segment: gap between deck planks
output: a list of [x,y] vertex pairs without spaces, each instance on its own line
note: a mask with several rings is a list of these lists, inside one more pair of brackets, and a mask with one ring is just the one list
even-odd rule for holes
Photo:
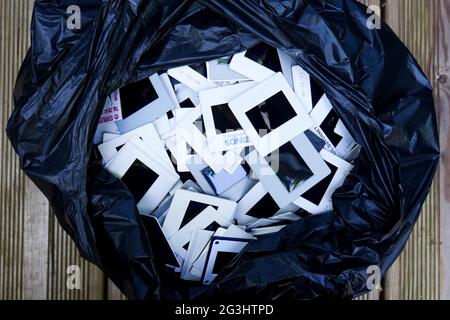
[[[105,286],[104,276],[96,267],[81,259],[73,243],[61,228],[49,210],[47,201],[19,169],[18,161],[5,135],[2,134],[0,166],[0,210],[0,299],[101,299],[106,297],[110,299],[124,299],[123,295],[109,280]],[[421,217],[403,254],[391,269],[385,280],[381,297],[387,299],[403,299],[450,298],[450,284],[448,271],[450,263],[449,228],[444,228],[450,221],[449,150],[448,127],[449,114],[448,105],[450,94],[448,83],[443,80],[449,71],[448,48],[444,45],[449,37],[450,23],[449,3],[444,0],[386,0],[383,12],[386,20],[416,56],[437,89],[436,95],[440,114],[441,142],[443,149],[442,174],[433,187],[432,192],[425,205]],[[12,109],[12,88],[19,67],[29,45],[29,23],[33,0],[0,0],[0,101],[2,108],[0,125],[3,132]],[[83,281],[81,290],[70,290],[66,289],[67,269],[71,265],[79,265]],[[376,291],[359,299],[380,299],[380,293]],[[366,0],[361,3],[381,5],[381,0]],[[437,71],[441,76],[438,84]],[[441,24],[438,30],[436,20]],[[441,207],[439,216],[439,203]]]

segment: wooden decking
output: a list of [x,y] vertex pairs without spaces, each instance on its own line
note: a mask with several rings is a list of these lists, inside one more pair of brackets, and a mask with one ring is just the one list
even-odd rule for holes
[[[423,208],[422,214],[404,252],[391,269],[379,289],[360,299],[450,299],[450,139],[449,120],[450,84],[448,79],[450,67],[448,40],[450,36],[450,0],[364,0],[365,4],[375,4],[382,8],[382,16],[414,54],[434,86],[441,136],[442,161],[431,192]],[[104,276],[96,267],[81,259],[69,237],[64,233],[51,213],[47,201],[20,170],[17,158],[4,133],[1,137],[0,154],[0,299],[124,299],[123,295]],[[5,132],[6,124],[13,107],[12,98],[13,85],[21,63],[30,44],[29,31],[33,0],[0,0],[0,131]],[[66,286],[67,269],[71,264],[81,267],[82,285],[80,290],[68,290]]]

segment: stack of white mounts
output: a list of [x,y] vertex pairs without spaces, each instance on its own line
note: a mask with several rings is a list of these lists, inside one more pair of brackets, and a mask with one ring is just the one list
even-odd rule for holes
[[134,197],[149,237],[156,261],[160,267],[180,275],[181,279],[209,284],[238,253],[251,241],[261,236],[276,232],[305,215],[322,213],[332,210],[332,194],[341,185],[353,167],[351,163],[358,155],[360,147],[354,141],[319,85],[286,54],[266,44],[262,43],[247,51],[205,63],[171,69],[123,87],[111,94],[102,113],[95,139],[106,169],[124,183]]

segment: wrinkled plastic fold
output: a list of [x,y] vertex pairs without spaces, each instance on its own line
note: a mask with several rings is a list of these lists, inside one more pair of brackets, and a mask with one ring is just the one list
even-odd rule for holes
[[[31,29],[32,45],[18,76],[15,88],[15,109],[8,123],[7,134],[20,159],[21,167],[47,197],[59,222],[76,244],[83,257],[96,264],[132,299],[288,299],[351,298],[367,291],[368,266],[379,265],[383,275],[404,247],[427,195],[439,160],[438,134],[431,85],[410,53],[385,23],[381,29],[368,29],[366,8],[352,0],[151,0],[81,0],[77,2],[81,10],[81,30],[71,30],[66,27],[67,7],[74,3],[70,0],[36,0]],[[152,248],[132,196],[121,181],[116,179],[103,169],[92,143],[95,129],[107,95],[124,84],[142,79],[159,70],[209,60],[242,51],[262,41],[285,51],[322,86],[343,122],[363,149],[351,174],[333,196],[334,212],[307,217],[274,234],[252,242],[212,284],[206,287],[178,280],[172,274],[156,269]]]

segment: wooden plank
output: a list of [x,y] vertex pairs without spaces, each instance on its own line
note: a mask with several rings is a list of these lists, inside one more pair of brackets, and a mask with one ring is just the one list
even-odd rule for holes
[[356,298],[355,300],[361,301],[374,300],[380,300],[381,294],[381,287],[379,288],[377,288],[366,294]]
[[107,299],[110,300],[127,300],[126,296],[124,295],[112,281],[108,279],[107,286]]
[[[409,241],[404,251],[398,260],[392,267],[385,279],[384,286],[384,299],[439,299],[439,281],[440,277],[439,260],[439,230],[440,226],[439,203],[439,187],[438,178],[436,178],[430,194],[425,203],[420,217],[416,225]],[[398,35],[414,55],[434,86],[436,77],[435,68],[437,59],[436,50],[438,30],[436,22],[437,8],[437,1],[403,0],[387,0],[385,8],[385,20]]]
[[[41,273],[29,273],[29,269],[24,269],[24,251],[29,248],[23,242],[28,240],[24,237],[24,223],[33,213],[25,203],[25,198],[31,196],[32,190],[26,191],[26,181],[23,173],[20,169],[18,160],[5,134],[1,134],[0,179],[0,266],[0,299],[15,299],[30,298],[24,293],[23,286],[31,285],[31,282],[41,283]],[[13,109],[12,95],[14,82],[23,58],[29,46],[29,12],[31,4],[30,0],[0,1],[0,102],[1,106],[0,121],[0,132],[5,132],[7,121]],[[42,267],[42,260],[38,263]],[[25,272],[27,277],[22,278]]]
[[[47,293],[48,299],[59,300],[99,300],[105,298],[105,278],[101,270],[81,257],[73,242],[64,230],[59,225],[55,217],[51,214],[50,219],[50,232],[49,267],[48,272],[49,284]],[[80,279],[80,288],[72,288],[67,286],[67,282],[69,278],[73,273],[70,272],[73,267],[78,268]]]
[[[1,138],[0,179],[0,253],[0,299],[102,299],[105,295],[105,280],[101,271],[80,257],[73,243],[57,223],[53,215],[49,215],[49,207],[46,199],[29,179],[25,177],[5,133]],[[0,130],[4,132],[7,121],[13,109],[12,92],[17,73],[30,44],[29,28],[31,19],[33,0],[1,0],[0,5],[0,93],[1,113]],[[73,264],[81,269],[81,290],[69,290],[66,285],[68,275],[67,268]]]
[[23,235],[23,289],[23,299],[37,299],[41,300],[46,298],[48,259],[48,220],[49,216],[47,200],[33,183],[28,178],[25,182],[24,199],[25,209]]
[[[24,217],[23,240],[23,299],[46,299],[48,259],[48,231],[49,205],[47,200],[30,179],[25,178],[24,187]],[[23,57],[30,44],[29,29],[31,18],[33,5],[33,1],[27,0],[19,0],[20,8],[18,12],[17,20],[21,33],[17,40],[22,50],[19,56]]]
[[450,2],[447,0],[439,0],[438,8],[439,36],[438,63],[437,77],[438,89],[437,100],[439,107],[439,117],[441,154],[439,187],[440,185],[440,240],[441,244],[440,257],[440,268],[441,272],[440,279],[440,291],[441,299],[450,300],[450,203],[450,111],[449,107],[450,103],[450,49],[448,45],[448,39],[450,39]]

